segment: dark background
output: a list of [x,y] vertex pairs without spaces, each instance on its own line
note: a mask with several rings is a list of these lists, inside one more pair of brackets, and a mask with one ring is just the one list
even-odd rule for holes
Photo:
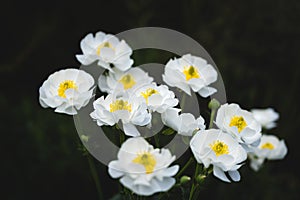
[[[299,57],[300,33],[300,0],[287,0],[217,1],[212,0],[170,1],[129,0],[127,1],[43,1],[10,1],[2,2],[0,8],[1,31],[0,78],[1,91],[0,96],[1,120],[1,186],[1,199],[97,199],[96,190],[89,169],[87,160],[78,149],[79,142],[72,117],[53,113],[52,109],[42,109],[38,102],[38,89],[46,78],[53,72],[63,68],[80,66],[74,55],[80,52],[79,42],[87,33],[101,31],[115,34],[128,29],[146,26],[154,26],[174,29],[190,36],[196,40],[210,53],[222,75],[226,88],[228,102],[238,102],[243,108],[250,109],[254,107],[274,107],[280,114],[279,126],[270,132],[286,140],[289,151],[284,160],[270,162],[258,173],[252,172],[247,165],[241,169],[242,182],[231,184],[224,183],[210,176],[204,185],[201,198],[220,199],[299,199],[300,180],[299,165],[300,154],[299,147],[300,100],[299,95],[300,61]],[[106,199],[112,196],[118,189],[117,181],[110,179],[105,166],[97,162],[97,168]],[[147,62],[158,61],[164,64],[167,60],[164,56],[154,51],[135,52],[133,56],[138,62]]]

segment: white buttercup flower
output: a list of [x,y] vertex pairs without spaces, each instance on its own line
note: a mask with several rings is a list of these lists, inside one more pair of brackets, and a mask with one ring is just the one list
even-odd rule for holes
[[280,115],[271,108],[266,108],[268,109],[252,109],[251,111],[254,117],[264,128],[269,129],[276,127],[276,125],[275,121],[278,120],[279,116]]
[[156,83],[150,83],[152,84],[147,84],[137,88],[136,89],[131,91],[131,95],[135,95],[138,97],[143,97],[146,104],[147,104],[148,108],[151,112],[155,112],[162,113],[166,111],[166,109],[173,107],[177,105],[179,101],[175,97],[175,96],[174,92],[170,91],[166,85],[163,85],[157,86]]
[[252,152],[248,154],[251,161],[251,165],[250,163],[251,168],[255,170],[255,171],[259,170],[265,159],[272,160],[277,160],[282,159],[286,156],[287,152],[287,148],[285,143],[284,140],[279,140],[276,136],[272,135],[262,135],[260,143],[258,147],[254,147]]
[[124,40],[120,40],[115,36],[110,34],[106,34],[102,32],[97,32],[94,37],[91,33],[82,39],[80,45],[83,55],[76,55],[76,57],[81,64],[85,65],[89,65],[97,60],[97,64],[102,67],[111,71],[112,71],[111,64],[118,69],[122,71],[126,71],[131,67],[133,63],[133,59],[130,59],[130,55],[132,54],[132,50]]
[[169,167],[171,163],[175,160],[175,156],[172,156],[168,149],[154,149],[152,145],[148,144],[146,140],[140,137],[130,138],[123,143],[118,154],[118,160],[111,161],[108,166],[109,167],[108,171],[110,175],[114,178],[120,178],[120,182],[126,187],[138,195],[149,196],[155,193],[160,192],[165,192],[169,190],[176,182],[174,178],[171,178],[179,171],[179,166],[177,165]]
[[243,147],[234,139],[231,135],[216,129],[211,129],[207,130],[201,130],[194,135],[190,143],[191,149],[198,163],[202,163],[206,169],[211,165],[213,165],[213,174],[220,179],[227,182],[230,182],[224,172],[228,172],[228,176],[229,175],[233,181],[240,181],[240,175],[237,170],[241,167],[241,163],[247,159],[247,154]]
[[196,120],[195,117],[190,113],[183,113],[179,115],[180,109],[174,108],[169,108],[161,115],[162,119],[162,122],[167,126],[171,128],[177,132],[178,134],[186,136],[193,136],[193,133],[198,130],[204,130],[205,128],[205,122],[201,115]]
[[135,125],[144,126],[150,123],[151,119],[151,115],[147,109],[147,105],[144,103],[142,98],[138,98],[134,97],[129,98],[127,94],[120,97],[114,94],[109,94],[105,99],[103,96],[97,99],[93,104],[95,110],[89,115],[96,121],[98,126],[106,125],[113,126],[121,120],[122,121],[124,133],[129,136],[139,136],[140,134],[138,130],[136,129]]
[[177,87],[182,90],[187,94],[191,95],[191,88],[194,92],[198,92],[202,97],[207,97],[211,95],[217,91],[216,89],[208,86],[209,85],[217,80],[217,72],[211,65],[207,63],[207,61],[202,58],[188,54],[178,59],[171,60],[166,64],[163,79],[168,85],[173,87]]
[[65,69],[56,72],[49,76],[48,78],[39,89],[39,100],[42,107],[47,108],[47,107],[56,108],[55,112],[68,114],[71,115],[77,114],[77,110],[85,106],[93,95],[93,89],[94,81],[93,77],[89,74],[82,70],[74,69]]
[[110,93],[116,92],[116,90],[123,91],[128,91],[128,92],[142,85],[151,83],[153,80],[153,78],[147,75],[149,74],[145,72],[141,69],[137,67],[134,67],[125,72],[118,70],[114,70],[114,72],[109,71],[107,75],[103,74],[99,77],[98,81],[98,85],[101,91],[105,92]]
[[253,114],[247,111],[240,108],[239,105],[233,103],[231,104],[227,104],[227,103],[223,105],[218,109],[216,120],[216,125],[222,130],[229,133],[235,138],[236,138],[238,142],[243,143],[247,145],[257,146],[259,141],[261,137],[261,125],[254,119]]

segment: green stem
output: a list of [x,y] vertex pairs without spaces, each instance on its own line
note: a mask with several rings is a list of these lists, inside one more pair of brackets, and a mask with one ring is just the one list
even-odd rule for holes
[[213,126],[213,123],[216,112],[216,109],[212,109],[211,112],[210,119],[209,128],[210,130]]
[[186,97],[186,93],[182,91],[181,92],[182,94],[180,104],[181,112],[182,114],[185,106]]
[[87,157],[90,169],[91,174],[96,186],[97,191],[99,199],[100,200],[104,200],[103,195],[100,183],[97,172],[92,156],[89,154],[88,153]]
[[194,180],[192,185],[190,194],[189,199],[190,200],[192,200],[194,192],[195,192],[195,187],[196,189],[197,184],[195,184],[196,177],[197,177],[199,173],[199,169],[200,165],[197,163],[196,162],[196,167],[194,176]]
[[122,145],[125,140],[125,134],[124,133],[120,133],[120,147]]
[[193,161],[194,160],[192,156],[180,171],[179,171],[175,177],[177,178],[181,176],[180,175],[186,170],[186,168],[190,167],[189,166]]

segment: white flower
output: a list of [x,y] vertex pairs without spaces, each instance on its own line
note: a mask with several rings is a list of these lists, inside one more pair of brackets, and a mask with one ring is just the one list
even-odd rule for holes
[[114,72],[109,71],[108,75],[103,74],[102,73],[98,80],[98,85],[101,91],[105,92],[110,93],[116,92],[116,90],[123,91],[128,91],[133,90],[137,87],[139,87],[142,85],[151,83],[153,80],[153,78],[147,75],[149,74],[145,72],[141,69],[137,67],[133,68],[132,68],[125,72],[123,72],[119,70],[114,70]]
[[39,89],[39,100],[42,107],[47,108],[47,107],[56,108],[55,112],[68,114],[71,115],[77,114],[77,110],[85,106],[93,95],[93,91],[92,87],[94,84],[94,80],[92,76],[84,71],[76,69],[65,69],[56,72],[49,76],[48,78]]
[[132,91],[132,95],[136,95],[138,97],[143,97],[146,104],[147,104],[148,108],[151,112],[155,112],[162,113],[166,111],[166,109],[173,107],[177,105],[179,101],[175,97],[175,96],[174,92],[170,91],[166,85],[163,85],[157,86],[156,83],[150,83],[152,84],[147,84],[143,86],[139,87]]
[[106,34],[102,32],[97,32],[94,38],[91,33],[82,39],[80,44],[83,55],[76,55],[76,57],[80,63],[84,65],[88,65],[96,61],[98,65],[108,70],[112,71],[110,64],[113,64],[113,66],[122,71],[126,71],[131,67],[133,63],[133,59],[130,59],[130,55],[132,54],[132,50],[124,40],[120,40],[115,36],[110,34]]
[[261,125],[254,119],[253,114],[247,111],[240,108],[239,105],[233,103],[231,104],[227,104],[227,103],[223,105],[218,109],[216,120],[216,125],[222,130],[226,132],[231,134],[234,138],[236,138],[238,142],[243,143],[247,145],[257,146],[261,137]]
[[213,165],[213,174],[220,179],[227,182],[231,182],[226,176],[224,172],[228,172],[228,176],[229,175],[233,181],[240,181],[240,175],[237,169],[241,168],[241,162],[245,161],[247,157],[247,154],[243,147],[230,135],[219,130],[215,129],[211,129],[207,130],[201,130],[194,135],[190,143],[191,149],[198,163],[203,163],[204,167],[207,168],[211,165]]
[[147,105],[144,103],[142,98],[137,98],[135,97],[129,98],[127,94],[120,97],[114,94],[109,94],[104,100],[104,96],[97,99],[93,104],[95,110],[89,115],[96,121],[98,126],[106,125],[113,126],[121,120],[123,124],[123,129],[125,134],[129,136],[139,136],[140,134],[138,130],[136,129],[135,125],[144,126],[150,123],[151,119],[151,114],[147,110]]
[[174,108],[169,108],[161,115],[162,119],[162,122],[167,126],[178,132],[178,134],[186,136],[193,136],[194,132],[200,130],[198,129],[204,130],[205,128],[205,122],[201,115],[196,120],[195,118],[192,114],[188,113],[183,113],[179,115],[180,109]]
[[285,143],[284,140],[279,140],[276,136],[272,135],[262,135],[261,141],[258,147],[253,148],[253,152],[249,153],[249,157],[251,161],[250,165],[252,169],[256,170],[255,171],[259,170],[265,159],[272,160],[274,160],[283,159],[287,153],[287,148]]
[[191,95],[191,88],[194,92],[198,92],[202,97],[207,97],[211,95],[217,91],[216,89],[207,86],[217,80],[217,73],[215,69],[209,64],[207,64],[207,61],[202,58],[194,56],[187,54],[178,59],[171,60],[166,64],[165,68],[165,72],[163,76],[163,80],[170,86],[177,87],[182,90],[187,94]]
[[269,129],[276,127],[276,125],[275,121],[279,118],[279,114],[276,112],[271,108],[266,108],[268,109],[252,109],[251,112],[252,112],[254,117],[264,128]]
[[179,166],[177,165],[170,167],[168,166],[175,160],[175,156],[172,156],[168,149],[154,149],[152,145],[148,144],[146,140],[140,137],[132,138],[125,141],[122,145],[118,154],[118,160],[110,161],[108,171],[111,177],[116,178],[120,178],[121,184],[128,188],[138,195],[149,196],[157,192],[165,192],[169,190],[176,182],[173,176],[178,172]]

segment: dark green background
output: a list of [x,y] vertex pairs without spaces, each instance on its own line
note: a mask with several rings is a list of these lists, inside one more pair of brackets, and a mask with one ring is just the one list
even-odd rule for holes
[[[211,176],[203,186],[202,198],[217,199],[299,199],[300,180],[299,165],[300,153],[299,148],[300,100],[299,95],[300,61],[299,57],[300,33],[300,0],[288,0],[216,1],[212,0],[198,1],[152,1],[146,0],[106,1],[39,1],[35,2],[25,1],[2,1],[0,10],[1,28],[0,95],[1,121],[1,186],[1,199],[96,199],[97,195],[89,170],[87,160],[77,148],[79,144],[72,117],[54,113],[52,109],[42,109],[38,102],[38,89],[45,79],[53,72],[66,67],[80,67],[74,56],[80,52],[79,43],[82,37],[91,32],[102,31],[115,34],[128,29],[146,26],[154,26],[174,29],[190,36],[199,42],[208,51],[220,70],[226,87],[228,102],[238,102],[243,108],[250,109],[254,107],[273,107],[281,114],[277,129],[270,131],[286,141],[289,151],[285,160],[270,162],[258,173],[252,172],[247,165],[241,169],[242,179],[240,183],[226,184]],[[117,190],[117,181],[111,180],[102,164],[97,163],[101,183],[105,192],[105,198],[111,197]],[[154,51],[134,52],[137,63],[156,62],[166,63],[168,57]]]

